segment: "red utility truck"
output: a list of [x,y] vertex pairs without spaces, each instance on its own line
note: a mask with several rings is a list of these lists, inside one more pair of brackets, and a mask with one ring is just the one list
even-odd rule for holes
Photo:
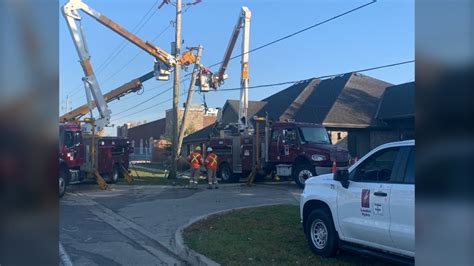
[[237,181],[242,176],[247,176],[256,164],[259,177],[272,173],[282,177],[291,177],[300,187],[304,187],[305,180],[312,176],[330,173],[334,163],[339,167],[349,167],[349,155],[347,151],[332,144],[325,128],[319,124],[290,122],[276,122],[271,124],[267,122],[264,128],[264,134],[259,134],[258,129],[255,135],[235,134],[221,131],[221,137],[211,137],[209,144],[219,157],[218,176],[225,182]]
[[59,126],[60,131],[59,150],[59,196],[62,197],[69,182],[80,182],[89,176],[93,176],[97,173],[108,178],[110,182],[114,183],[128,170],[129,162],[129,155],[133,150],[128,139],[120,137],[93,137],[89,134],[84,134],[81,130],[80,126],[74,123],[70,124],[66,123]]

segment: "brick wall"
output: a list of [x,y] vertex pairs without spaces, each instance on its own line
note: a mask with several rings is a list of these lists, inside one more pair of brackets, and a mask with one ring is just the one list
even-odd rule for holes
[[[185,136],[190,134],[207,126],[215,122],[216,120],[216,116],[210,116],[204,115],[204,108],[193,108],[188,111],[188,116],[185,134]],[[173,114],[172,110],[166,110],[166,123],[164,136],[170,139],[172,136]],[[181,108],[178,112],[179,125],[181,126],[182,117],[185,110]]]

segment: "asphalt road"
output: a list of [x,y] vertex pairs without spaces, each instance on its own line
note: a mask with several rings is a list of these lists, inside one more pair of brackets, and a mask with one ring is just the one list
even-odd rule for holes
[[301,190],[291,183],[270,185],[258,185],[254,187],[245,187],[238,184],[228,185],[221,185],[219,189],[208,190],[204,186],[196,190],[177,187],[111,185],[107,191],[100,191],[96,185],[74,185],[68,188],[68,192],[60,202],[60,241],[66,253],[74,265],[186,265],[184,261],[175,254],[176,247],[174,241],[174,236],[177,229],[195,218],[213,212],[235,208],[268,204],[275,204],[284,203],[297,204]]

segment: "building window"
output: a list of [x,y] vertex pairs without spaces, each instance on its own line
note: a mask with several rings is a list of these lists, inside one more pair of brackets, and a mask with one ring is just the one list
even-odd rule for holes
[[337,135],[337,140],[341,140],[342,139],[341,132],[338,132]]
[[143,154],[143,139],[140,139],[140,154]]

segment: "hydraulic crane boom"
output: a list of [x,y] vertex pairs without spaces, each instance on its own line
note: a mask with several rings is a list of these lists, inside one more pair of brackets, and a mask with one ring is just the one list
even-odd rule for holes
[[226,70],[240,31],[243,29],[242,36],[241,72],[241,89],[239,111],[239,117],[238,122],[240,131],[247,131],[251,125],[247,122],[248,98],[248,89],[249,83],[248,72],[249,48],[250,26],[251,12],[248,7],[243,6],[240,13],[227,47],[220,67],[216,74],[211,73],[206,69],[201,69],[198,84],[200,87],[201,91],[208,91],[210,87],[217,90],[223,83],[223,82],[227,77]]
[[[151,55],[155,57],[155,75],[158,80],[168,80],[171,67],[175,67],[178,63],[181,65],[188,65],[194,62],[196,58],[193,53],[193,49],[187,51],[180,55],[174,56],[166,52],[160,48],[148,42],[142,40],[105,16],[90,7],[80,0],[69,0],[63,7],[63,14],[66,20],[78,54],[85,75],[83,79],[85,87],[89,110],[92,115],[92,110],[95,105],[98,109],[100,117],[94,121],[98,131],[110,123],[110,118],[111,112],[102,93],[90,61],[90,57],[85,40],[84,34],[80,25],[81,19],[79,12],[81,10],[102,24],[134,44]],[[94,100],[93,102],[91,96]]]
[[[144,82],[150,79],[154,76],[154,72],[152,71],[136,79],[134,79],[107,93],[103,96],[106,103],[108,103],[114,100],[121,98],[127,94],[135,92],[141,89]],[[61,123],[77,120],[88,113],[89,113],[89,109],[88,104],[83,104],[85,105],[80,106],[73,110],[67,113],[62,115],[59,119]],[[96,107],[95,101],[92,102],[92,107]]]
[[[220,66],[219,69],[212,79],[212,88],[217,89],[223,82],[226,78],[226,70],[231,56],[241,29],[244,28],[244,31],[242,39],[242,50],[243,56],[246,55],[247,57],[241,59],[247,61],[248,64],[248,49],[249,31],[251,14],[250,10],[244,6],[241,11],[236,24],[233,31]],[[247,43],[247,49],[244,48],[245,43]],[[246,50],[246,52],[243,51]]]

